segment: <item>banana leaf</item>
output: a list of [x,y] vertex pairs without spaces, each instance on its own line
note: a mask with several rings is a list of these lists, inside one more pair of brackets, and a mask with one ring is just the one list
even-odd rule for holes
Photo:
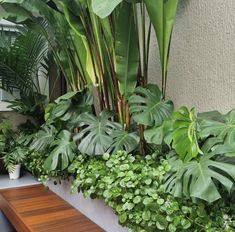
[[151,22],[153,25],[157,37],[160,54],[161,65],[162,69],[162,81],[163,87],[162,91],[163,93],[163,97],[165,97],[166,88],[167,76],[168,62],[170,49],[171,37],[175,18],[177,9],[178,1],[179,0],[143,0],[146,6]]
[[117,7],[116,28],[116,37],[115,35],[116,40],[115,44],[116,44],[115,50],[116,56],[116,69],[117,77],[119,81],[120,85],[120,90],[121,94],[127,98],[128,94],[133,93],[137,83],[137,76],[139,64],[138,38],[138,34],[136,28],[134,17],[133,8],[132,4],[124,2]]

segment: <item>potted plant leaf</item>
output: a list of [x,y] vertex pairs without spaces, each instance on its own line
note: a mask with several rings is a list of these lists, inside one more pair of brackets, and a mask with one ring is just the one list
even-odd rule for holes
[[10,150],[12,144],[13,138],[13,134],[14,134],[12,129],[11,126],[10,122],[6,119],[4,118],[0,118],[0,170],[0,174],[4,174],[8,172],[5,169],[3,159],[2,161],[1,157],[3,157],[6,152]]
[[20,175],[21,164],[22,164],[26,156],[26,150],[20,147],[16,147],[10,152],[5,154],[3,157],[4,164],[7,170],[8,170],[9,176],[10,179],[13,180],[19,179]]

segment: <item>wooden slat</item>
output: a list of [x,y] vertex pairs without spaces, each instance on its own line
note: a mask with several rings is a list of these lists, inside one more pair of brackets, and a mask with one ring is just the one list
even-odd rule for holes
[[31,186],[25,187],[0,190],[0,208],[18,232],[103,232],[103,230],[74,208],[65,201],[51,191],[46,191],[42,185],[35,185]]

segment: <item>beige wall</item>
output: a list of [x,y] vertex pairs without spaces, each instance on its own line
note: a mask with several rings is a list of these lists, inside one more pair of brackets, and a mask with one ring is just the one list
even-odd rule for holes
[[[179,0],[180,2],[174,30],[169,68],[168,91],[168,97],[173,99],[177,109],[180,105],[185,105],[190,107],[194,106],[200,111],[206,111],[216,109],[225,112],[235,106],[235,13],[235,0]],[[152,50],[150,61],[150,72],[151,80],[160,80],[160,66],[155,57],[157,50],[154,44],[155,50]]]

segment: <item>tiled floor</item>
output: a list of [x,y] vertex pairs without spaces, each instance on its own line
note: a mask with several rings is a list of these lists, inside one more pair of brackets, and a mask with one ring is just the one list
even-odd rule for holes
[[26,172],[22,172],[21,178],[17,180],[10,180],[8,175],[0,175],[0,189],[12,188],[19,187],[27,186],[37,184],[39,184],[39,182],[30,174]]

